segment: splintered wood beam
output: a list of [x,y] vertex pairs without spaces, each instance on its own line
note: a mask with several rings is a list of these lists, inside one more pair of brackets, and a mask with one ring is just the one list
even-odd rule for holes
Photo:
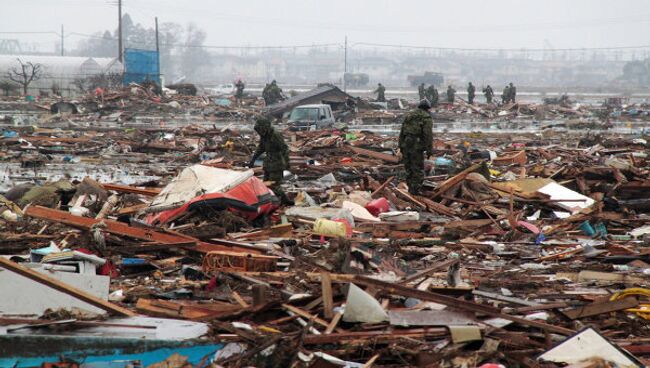
[[353,152],[359,155],[379,159],[391,163],[398,164],[400,160],[397,156],[392,155],[361,148],[355,147],[350,146],[349,149]]
[[322,298],[323,298],[324,316],[327,319],[331,320],[333,316],[333,301],[331,277],[328,273],[322,273],[321,276]]
[[105,219],[96,219],[72,215],[71,213],[39,206],[30,205],[24,210],[24,215],[49,221],[59,223],[86,230],[90,230],[95,225],[101,222],[106,226],[102,229],[109,233],[147,241],[151,241],[162,244],[175,244],[191,242],[197,244],[191,248],[199,252],[220,251],[230,251],[260,254],[260,251],[252,248],[247,248],[237,245],[230,245],[214,244],[201,241],[195,238],[175,233],[162,232],[149,228],[139,228],[130,226],[126,223]]

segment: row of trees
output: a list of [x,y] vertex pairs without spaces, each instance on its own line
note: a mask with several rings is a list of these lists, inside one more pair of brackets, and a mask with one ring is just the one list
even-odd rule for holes
[[[168,80],[183,77],[189,81],[196,81],[200,80],[206,68],[210,68],[211,62],[210,54],[202,47],[206,39],[206,33],[195,25],[191,23],[184,27],[176,23],[168,22],[161,24],[159,31],[160,47],[161,73],[167,76]],[[6,96],[20,89],[26,95],[30,84],[44,77],[43,65],[18,59],[15,67],[8,71],[0,81],[0,88]],[[77,48],[70,53],[75,56],[98,57],[117,57],[117,30],[111,31],[107,30],[95,34],[79,43]],[[154,50],[156,46],[155,28],[134,23],[129,14],[124,14],[123,19],[123,44],[125,48],[133,48]],[[97,87],[108,88],[114,88],[120,86],[121,80],[121,74],[109,73],[73,79],[71,85],[81,92],[91,91]],[[52,92],[56,93],[59,87],[53,82]]]
[[[184,27],[179,24],[171,22],[160,23],[159,32],[161,72],[170,79],[183,76],[190,81],[198,81],[203,74],[203,70],[210,67],[211,61],[210,53],[203,48],[207,36],[205,32],[194,24],[190,23]],[[78,56],[99,57],[115,57],[117,53],[117,30],[111,31],[107,30],[95,34],[91,37],[81,42],[73,53]],[[134,23],[129,14],[124,14],[122,21],[123,33],[123,44],[125,48],[133,48],[155,50],[155,28]]]
[[623,73],[620,79],[624,81],[629,84],[636,86],[646,86],[650,85],[650,58],[645,60],[641,61],[640,60],[630,61],[625,64],[623,68]]

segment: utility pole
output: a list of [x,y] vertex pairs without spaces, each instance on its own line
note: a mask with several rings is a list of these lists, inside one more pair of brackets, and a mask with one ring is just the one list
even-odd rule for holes
[[60,42],[60,48],[61,56],[64,56],[64,27],[62,23],[61,27]]
[[347,36],[345,36],[345,40],[344,57],[344,72],[343,81],[344,91],[348,90],[347,89],[346,77],[347,71],[347,47],[348,43],[347,40]]
[[157,63],[158,69],[159,85],[160,83],[162,89],[163,85],[162,87],[161,73],[160,56],[159,33],[158,23],[158,19],[156,16],[155,18],[155,31],[156,49]]
[[118,57],[119,61],[123,64],[123,57],[122,36],[122,0],[118,0]]

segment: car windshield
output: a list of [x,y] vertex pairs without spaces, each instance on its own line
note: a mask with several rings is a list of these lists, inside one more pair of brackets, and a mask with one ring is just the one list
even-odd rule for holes
[[295,108],[292,112],[288,120],[295,121],[301,121],[303,120],[314,121],[318,120],[318,108]]

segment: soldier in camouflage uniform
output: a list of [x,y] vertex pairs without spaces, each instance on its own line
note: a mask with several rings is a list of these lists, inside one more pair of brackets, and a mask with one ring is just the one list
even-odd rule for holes
[[245,85],[243,81],[240,78],[235,84],[236,90],[235,98],[240,102],[243,97]]
[[419,104],[417,108],[406,115],[400,131],[399,142],[399,147],[402,154],[402,159],[406,172],[406,180],[410,194],[419,194],[424,178],[424,158],[431,155],[433,137],[432,128],[433,120],[429,111],[431,106],[428,100],[424,99]]
[[467,88],[468,98],[468,102],[469,104],[473,104],[475,96],[475,92],[476,90],[474,85],[470,82],[469,83]]
[[513,103],[517,102],[516,101],[516,88],[511,81],[509,84],[509,95],[508,100]]
[[282,89],[278,86],[276,81],[274,79],[271,84],[270,91],[271,100],[272,100],[271,104],[274,104],[283,100],[284,98]]
[[420,100],[426,98],[425,91],[425,85],[426,84],[422,83],[418,86],[418,92]]
[[491,86],[489,85],[488,85],[483,89],[483,93],[486,99],[487,104],[491,104],[492,103],[492,99],[494,95],[494,92]]
[[271,104],[271,97],[270,92],[272,87],[271,86],[271,85],[267,83],[263,89],[262,94],[262,96],[265,102],[265,105],[268,106]]
[[453,104],[454,102],[456,90],[450,85],[449,84],[447,91],[447,102]]
[[506,87],[504,89],[501,98],[502,96],[502,104],[505,104],[509,102],[510,96],[510,88],[507,84]]
[[375,99],[379,102],[384,102],[386,101],[385,96],[385,87],[380,83],[378,83],[378,87],[377,88],[373,93],[377,93],[377,99]]
[[427,89],[427,93],[426,99],[431,102],[430,103],[432,107],[434,107],[438,106],[439,99],[439,95],[437,90],[434,85],[430,85]]
[[290,203],[280,185],[283,180],[283,171],[289,168],[289,152],[288,147],[281,134],[274,130],[269,119],[262,117],[257,120],[254,129],[260,135],[260,142],[258,147],[251,159],[248,166],[253,167],[255,162],[260,155],[267,153],[263,163],[264,177],[264,181],[273,181],[271,188],[284,204]]

